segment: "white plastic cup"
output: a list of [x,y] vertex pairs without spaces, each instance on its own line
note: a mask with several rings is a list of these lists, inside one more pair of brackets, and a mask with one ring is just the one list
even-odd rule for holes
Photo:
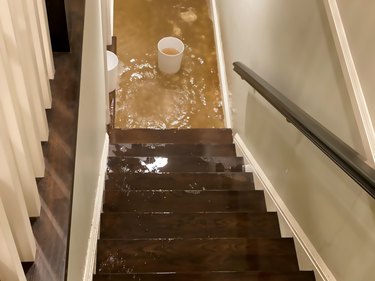
[[109,93],[117,89],[119,76],[118,73],[118,67],[119,61],[117,55],[110,51],[107,51],[107,92]]
[[[173,74],[177,73],[180,69],[182,60],[185,47],[183,42],[179,39],[174,37],[163,37],[158,43],[158,67],[160,71],[166,74]],[[172,49],[176,50],[176,54],[165,53],[165,49]]]

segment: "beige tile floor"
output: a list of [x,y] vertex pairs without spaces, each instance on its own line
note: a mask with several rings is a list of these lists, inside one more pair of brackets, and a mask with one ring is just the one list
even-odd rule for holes
[[[119,58],[123,65],[123,72],[120,79],[120,87],[116,92],[115,128],[219,128],[224,127],[222,104],[216,58],[214,38],[212,23],[208,15],[208,8],[205,0],[115,0],[115,28],[114,33],[117,38],[117,50]],[[164,75],[157,70],[157,43],[163,36],[174,36],[180,38],[185,44],[185,52],[180,72],[174,75]]]

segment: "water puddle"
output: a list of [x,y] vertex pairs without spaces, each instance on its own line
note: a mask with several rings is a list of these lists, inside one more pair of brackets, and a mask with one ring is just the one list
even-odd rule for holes
[[[212,22],[209,18],[206,0],[115,0],[115,34],[117,38],[117,50],[119,58],[123,64],[123,69],[120,81],[120,88],[116,93],[115,128],[154,128],[158,129],[173,128],[219,128],[224,127],[222,105],[217,66]],[[157,68],[157,42],[164,36],[176,36],[185,43],[185,53],[180,72],[174,75],[163,75]]]

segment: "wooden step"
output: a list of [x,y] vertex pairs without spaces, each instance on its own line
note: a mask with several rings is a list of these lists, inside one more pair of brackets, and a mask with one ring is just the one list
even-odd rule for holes
[[177,212],[181,213],[196,212],[265,212],[266,209],[263,191],[199,191],[193,190],[183,191],[179,190],[173,191],[140,191],[118,190],[105,190],[104,211],[109,212]]
[[174,156],[228,156],[236,157],[236,152],[234,144],[208,145],[210,144],[111,144],[109,147],[109,157],[122,157],[131,156],[135,157],[142,156],[157,156],[161,157]]
[[107,174],[106,189],[137,190],[247,190],[254,190],[253,174],[249,173],[194,173],[193,175],[190,173],[181,173],[159,174],[150,173],[146,174],[138,174],[120,173],[122,174],[111,173]]
[[134,273],[167,272],[198,272],[221,271],[277,271],[286,272],[298,270],[298,266],[294,246],[293,239],[246,239],[242,238],[228,239],[182,239],[150,240],[98,240],[97,273]]
[[109,173],[154,173],[177,172],[242,172],[244,163],[242,158],[238,157],[192,157],[187,157],[132,157],[122,158],[110,157],[108,158],[107,171]]
[[301,272],[232,272],[188,273],[180,274],[182,273],[152,274],[96,274],[94,277],[94,281],[166,281],[315,281],[314,273],[309,271],[303,271]]
[[124,130],[120,129],[111,129],[110,138],[111,143],[129,143],[136,144],[159,143],[191,144],[233,144],[232,129],[168,129],[164,130],[150,129],[128,129]]
[[101,239],[146,239],[153,238],[157,239],[164,238],[211,238],[215,237],[222,238],[233,237],[256,238],[262,237],[267,238],[280,238],[280,232],[276,213],[199,213],[177,214],[148,214],[126,213],[104,213],[101,217]]
[[263,191],[255,191],[252,173],[243,173],[244,160],[236,156],[231,129],[196,129],[180,130],[176,129],[164,130],[142,129],[119,130],[113,129],[110,135],[111,144],[109,150],[103,212],[101,219],[100,238],[98,242],[95,281],[124,281],[128,280],[151,281],[314,281],[313,272],[299,272],[293,239],[281,237],[276,213],[267,213]]

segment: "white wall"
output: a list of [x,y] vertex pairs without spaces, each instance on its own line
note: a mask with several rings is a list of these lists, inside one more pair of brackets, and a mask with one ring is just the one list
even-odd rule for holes
[[102,27],[101,14],[101,1],[97,0],[86,0],[86,6],[84,28],[83,50],[79,112],[75,174],[73,198],[73,208],[69,254],[68,275],[68,280],[72,281],[83,280],[84,269],[85,265],[96,193],[101,165],[101,159],[104,145],[106,130],[106,116],[105,99],[106,95],[105,76],[105,52]]
[[[234,129],[241,137],[277,190],[279,194],[337,279],[341,281],[366,281],[375,279],[375,273],[371,266],[375,263],[375,201],[371,198],[293,127],[232,71],[232,62],[241,61],[247,65],[356,150],[363,154],[363,149],[333,41],[322,1],[300,0],[235,0],[217,0],[221,25],[224,51],[228,76],[229,89],[232,95]],[[375,100],[368,106],[374,108]]]
[[[230,79],[230,87],[236,94],[234,98],[235,105],[240,104],[237,99],[242,100],[236,92],[241,92],[242,83],[233,84],[230,78],[235,76],[231,70],[231,62],[238,60],[243,61],[252,69],[265,78],[275,87],[282,92],[286,93],[297,105],[301,106],[311,115],[357,150],[361,151],[362,147],[358,132],[352,130],[355,126],[355,122],[349,99],[346,93],[345,84],[339,66],[332,40],[329,34],[329,28],[323,7],[319,1],[302,1],[294,0],[282,1],[268,0],[264,1],[250,0],[238,0],[234,6],[228,0],[218,0],[219,8],[225,9],[222,29],[227,66]],[[243,132],[243,124],[237,128]],[[237,118],[242,119],[243,115]],[[324,107],[322,103],[324,99]]]
[[[375,38],[374,33],[375,19],[374,15],[375,7],[375,2],[371,0],[358,0],[354,1],[348,0],[337,0],[338,5],[346,32],[348,41],[356,68],[362,87],[365,97],[370,105],[375,105],[375,85],[374,81],[375,63]],[[372,122],[375,123],[375,106],[370,106],[369,110],[372,118]]]

